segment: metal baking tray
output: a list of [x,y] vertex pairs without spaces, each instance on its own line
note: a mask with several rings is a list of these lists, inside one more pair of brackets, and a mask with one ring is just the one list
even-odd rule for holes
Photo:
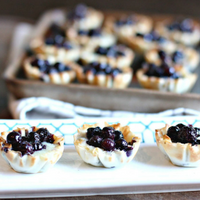
[[[149,113],[162,111],[168,109],[174,109],[178,107],[183,107],[198,110],[200,111],[200,79],[198,79],[191,93],[183,94],[177,94],[169,92],[163,92],[144,89],[140,87],[135,79],[133,79],[132,84],[126,89],[121,89],[105,88],[77,83],[73,83],[66,85],[59,85],[26,79],[21,68],[21,64],[24,57],[23,49],[21,48],[22,53],[16,52],[17,56],[11,61],[4,73],[4,77],[8,90],[16,99],[35,96],[43,96],[64,101],[83,106],[108,110],[123,110],[135,112],[144,112]],[[38,22],[31,33],[31,38],[39,36],[43,34],[52,22],[62,22],[65,16],[66,10],[62,9],[54,9],[56,10],[47,11]],[[121,15],[131,12],[105,12],[105,16],[112,15]],[[170,16],[161,16],[155,15],[151,17],[155,20],[159,20]],[[200,75],[200,67],[195,71]],[[15,37],[15,41],[19,38]]]

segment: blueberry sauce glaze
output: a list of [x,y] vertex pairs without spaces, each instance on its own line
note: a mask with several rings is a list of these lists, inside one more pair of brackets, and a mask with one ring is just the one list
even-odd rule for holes
[[178,31],[191,33],[194,29],[194,24],[193,20],[189,19],[182,19],[184,20],[179,20],[175,21],[168,25],[167,26],[168,30],[173,31],[178,30]]
[[194,127],[191,125],[190,124],[186,126],[187,125],[179,124],[175,125],[177,126],[171,126],[167,131],[167,135],[171,138],[172,142],[177,143],[177,142],[185,144],[186,143],[191,143],[193,145],[200,144],[200,140],[196,139],[200,136],[200,128]]
[[89,64],[84,67],[84,73],[86,73],[90,71],[91,72],[96,75],[101,75],[99,74],[106,75],[111,75],[113,77],[117,76],[118,74],[122,73],[122,70],[118,68],[112,68],[109,64],[103,63],[93,62]]
[[145,65],[146,70],[145,75],[146,75],[150,77],[158,77],[162,78],[161,77],[165,78],[169,77],[170,78],[177,79],[181,77],[180,75],[176,73],[174,68],[170,66],[166,63],[163,62],[160,66],[154,65],[156,64],[150,63],[146,64],[146,67]]
[[63,64],[64,63],[57,62],[53,64],[51,64],[46,60],[36,58],[30,63],[32,67],[33,66],[36,67],[42,72],[48,74],[57,73],[65,71],[70,71],[71,69],[70,67]]
[[[16,151],[20,151],[22,155],[30,155],[37,151],[44,149],[46,149],[46,146],[42,144],[43,142],[52,143],[54,142],[53,134],[52,134],[45,128],[41,128],[37,130],[36,131],[35,127],[32,127],[30,132],[26,132],[25,136],[22,136],[20,132],[14,131],[10,132],[7,136],[6,142],[12,145],[12,150]],[[8,149],[5,147],[4,151],[8,153]]]
[[107,47],[108,48],[104,47],[98,47],[95,52],[96,54],[103,55],[110,57],[112,57],[125,56],[124,49],[121,45],[121,48],[117,46],[113,45],[115,46]]
[[135,36],[137,37],[141,37],[145,40],[151,42],[155,42],[162,43],[166,41],[166,39],[158,34],[157,32],[153,31],[150,32],[146,34],[138,33],[137,32]]
[[89,145],[96,147],[98,147],[106,151],[122,150],[126,152],[127,157],[129,157],[131,155],[133,148],[131,145],[136,142],[134,139],[133,139],[131,143],[128,144],[123,135],[121,131],[117,130],[116,130],[112,127],[104,127],[102,130],[100,127],[96,127],[94,128],[88,128],[87,131],[86,135],[87,139],[88,139],[86,143]]

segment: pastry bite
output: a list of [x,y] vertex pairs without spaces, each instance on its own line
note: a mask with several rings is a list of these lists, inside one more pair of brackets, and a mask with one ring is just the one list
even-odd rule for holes
[[152,30],[153,24],[153,22],[151,18],[147,16],[138,14],[134,14],[130,15],[125,15],[118,17],[113,17],[111,16],[106,18],[105,23],[105,25],[106,29],[112,32],[119,37],[119,39],[124,36],[132,35],[137,32],[143,33],[143,34],[147,33]]
[[77,29],[95,29],[101,26],[104,18],[103,13],[93,8],[87,6],[83,4],[78,4],[75,8],[67,13],[67,21],[66,26],[69,27],[73,27]]
[[146,62],[153,63],[159,65],[163,62],[167,62],[173,65],[181,65],[189,71],[193,71],[198,67],[199,61],[199,53],[195,50],[191,48],[185,47],[180,47],[170,52],[165,52],[164,50],[160,49],[153,49],[145,53],[145,58]]
[[23,65],[24,70],[26,75],[29,79],[41,80],[45,82],[48,82],[58,84],[67,84],[71,82],[75,79],[76,75],[75,69],[76,67],[76,63],[72,62],[65,62],[67,63],[57,61],[54,57],[45,57],[41,55],[36,55],[38,56],[33,56],[25,59]]
[[191,19],[187,18],[183,19],[171,20],[165,20],[158,22],[156,26],[156,30],[162,35],[178,43],[188,46],[195,46],[199,43],[200,39],[200,28],[199,23]]
[[191,90],[195,83],[197,79],[197,74],[190,73],[186,70],[185,70],[183,66],[178,65],[174,66],[170,66],[170,65],[166,63],[162,63],[162,64],[158,66],[152,63],[146,63],[143,67],[136,72],[136,75],[137,79],[141,86],[147,89],[152,89],[162,91],[168,91],[178,93],[185,93]]
[[80,66],[76,68],[77,78],[79,82],[88,84],[93,85],[110,88],[126,88],[130,83],[132,79],[132,68],[128,67],[123,67],[123,69],[113,67],[106,63],[93,62],[86,65]]
[[200,133],[200,128],[194,127],[191,125],[178,124],[174,126],[169,126],[167,123],[164,128],[158,129],[157,129],[155,134],[157,145],[161,151],[174,165],[186,167],[195,167],[199,166],[200,162],[200,137],[199,139]]
[[169,52],[173,51],[176,47],[176,44],[169,40],[165,38],[161,35],[156,32],[154,30],[144,34],[137,32],[132,35],[124,36],[122,39],[123,42],[132,48],[132,49],[140,54],[144,54],[148,50],[160,48],[168,52]]
[[116,42],[116,38],[114,35],[107,32],[99,28],[93,29],[76,29],[72,27],[71,26],[68,30],[67,28],[66,34],[69,40],[81,46],[83,51],[88,50],[92,50],[98,46],[107,47],[114,45]]
[[50,55],[54,56],[59,60],[64,62],[67,61],[73,61],[78,60],[78,59],[80,55],[80,48],[74,43],[68,40],[67,40],[64,28],[57,24],[53,23],[46,32],[43,37],[37,37],[31,40],[30,44],[30,48],[37,54]]
[[11,167],[13,169],[17,172],[28,173],[33,173],[44,172],[54,165],[61,157],[64,150],[64,138],[50,133],[46,128],[31,127],[30,129],[18,128],[12,131],[8,132],[2,132],[0,138],[0,147],[2,156]]
[[85,162],[94,166],[103,166],[109,168],[118,167],[130,162],[134,157],[138,151],[141,139],[132,133],[129,126],[121,126],[120,123],[116,124],[109,125],[109,124],[105,122],[103,123],[99,123],[91,125],[85,123],[82,127],[78,128],[78,132],[74,136],[74,144],[77,151],[79,155],[83,160]]
[[81,53],[80,59],[82,59],[85,64],[91,63],[92,62],[96,62],[107,63],[113,66],[120,68],[126,67],[131,65],[133,61],[134,57],[134,52],[129,48],[123,45],[112,45],[114,46],[106,47],[98,46],[98,47],[93,50],[95,51],[85,51]]

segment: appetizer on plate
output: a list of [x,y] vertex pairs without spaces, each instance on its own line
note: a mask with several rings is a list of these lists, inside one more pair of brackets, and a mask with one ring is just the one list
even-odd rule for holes
[[10,132],[2,132],[0,138],[0,147],[1,153],[3,157],[12,168],[17,172],[28,173],[36,173],[45,171],[51,167],[59,160],[62,155],[64,148],[64,138],[55,135],[50,133],[46,128],[31,127],[30,129],[18,128]]
[[156,141],[159,148],[166,157],[175,165],[186,167],[195,167],[199,166],[200,162],[200,138],[199,140],[200,134],[200,128],[194,127],[192,125],[188,125],[178,124],[175,126],[170,126],[166,124],[165,127],[156,130],[155,137],[156,135]]
[[144,54],[148,50],[160,48],[168,52],[170,52],[176,49],[176,44],[173,42],[167,39],[157,32],[153,30],[145,34],[137,32],[131,35],[124,36],[122,39],[124,43],[131,47],[132,49],[140,54]]
[[173,65],[181,65],[189,71],[193,71],[198,67],[199,61],[199,53],[195,50],[191,48],[184,47],[180,47],[175,50],[168,52],[168,53],[161,49],[153,49],[145,53],[145,58],[146,62],[153,63],[157,65],[159,65],[163,62],[166,62]]
[[30,48],[37,54],[50,55],[54,56],[59,60],[63,62],[69,61],[73,61],[78,60],[80,53],[80,47],[74,43],[66,39],[65,30],[64,28],[57,24],[54,23],[50,25],[50,26],[46,33],[45,33],[43,37],[37,37],[31,40],[30,44]]
[[129,48],[123,45],[112,45],[114,46],[107,47],[103,47],[99,46],[92,51],[85,51],[81,53],[80,59],[86,64],[93,62],[98,62],[107,63],[111,65],[111,66],[115,66],[119,68],[128,67],[126,66],[131,66],[132,63],[134,58],[134,52]]
[[131,132],[129,126],[121,126],[120,123],[116,124],[109,125],[108,123],[102,123],[100,124],[92,124],[94,125],[85,124],[80,128],[78,130],[77,134],[74,135],[74,144],[77,151],[79,155],[83,160],[85,162],[94,166],[103,166],[109,168],[114,167],[118,167],[130,162],[134,157],[138,151],[141,139]]
[[23,66],[26,76],[30,79],[41,80],[45,82],[49,82],[57,84],[67,84],[71,82],[75,79],[76,75],[75,69],[77,66],[76,64],[72,62],[68,62],[64,63],[62,62],[56,61],[54,56],[45,57],[42,55],[38,55],[36,56],[30,57],[24,60]]
[[131,35],[137,32],[143,33],[147,33],[151,30],[153,26],[153,22],[151,18],[147,16],[138,14],[133,14],[131,15],[122,15],[119,17],[115,17],[111,16],[107,17],[105,21],[105,25],[106,29],[112,32],[119,37],[119,39],[124,36]]
[[103,13],[94,9],[95,8],[87,7],[86,5],[82,4],[78,4],[73,10],[69,11],[67,15],[67,19],[66,26],[69,27],[73,27],[77,29],[95,29],[101,26],[103,21],[104,17]]
[[190,73],[186,70],[185,70],[183,66],[179,65],[171,66],[170,65],[166,63],[162,63],[161,65],[156,65],[152,63],[146,63],[143,67],[136,72],[136,76],[138,81],[142,87],[149,89],[153,89],[161,91],[168,91],[178,93],[185,93],[191,90],[195,83],[197,79],[197,74]]
[[187,18],[183,19],[173,20],[165,20],[158,22],[156,26],[156,30],[162,35],[165,37],[170,39],[178,43],[188,46],[195,46],[199,43],[200,39],[200,27],[199,23],[191,19]]
[[83,51],[88,50],[92,50],[98,46],[107,47],[114,45],[116,42],[116,37],[112,34],[107,32],[100,28],[94,29],[78,29],[78,30],[72,27],[71,26],[68,30],[67,28],[66,34],[69,40],[73,42],[82,47]]
[[106,63],[94,62],[93,62],[86,65],[80,66],[76,68],[76,72],[78,81],[82,83],[87,83],[91,85],[102,86],[100,87],[117,88],[126,88],[130,83],[132,79],[132,68],[128,67],[123,67],[123,69],[117,68],[110,65]]

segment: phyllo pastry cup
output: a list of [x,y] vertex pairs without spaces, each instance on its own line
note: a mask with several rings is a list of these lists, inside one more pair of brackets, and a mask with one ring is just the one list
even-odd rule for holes
[[67,13],[67,19],[66,26],[69,27],[73,27],[77,29],[92,29],[100,27],[102,24],[104,17],[103,13],[91,7],[89,7],[83,4],[78,4],[75,8]]
[[[120,123],[116,124],[109,125],[109,124],[105,122],[106,123],[99,123],[91,125],[85,123],[82,127],[78,128],[78,132],[74,135],[74,144],[77,151],[79,155],[83,160],[85,162],[94,166],[103,166],[109,168],[122,166],[128,163],[133,159],[137,152],[141,141],[142,140],[133,133],[131,131],[129,126],[121,126]],[[108,132],[104,134],[109,134],[111,133],[107,133],[112,129],[115,133],[115,136],[114,135],[113,140],[109,138],[106,138],[101,141],[102,142],[96,145],[97,146],[92,146],[92,142],[96,142],[92,139],[99,136],[94,136],[88,140],[88,133],[90,136],[91,132],[91,129],[95,131],[100,129],[106,132],[107,131]],[[123,134],[123,141],[124,139],[126,144],[126,148],[123,149],[123,148],[119,146],[117,147],[118,142],[116,139],[114,142],[114,138],[118,134],[119,137],[119,134]],[[114,145],[115,143],[115,146],[105,146],[105,142],[109,143],[110,145],[110,143]],[[106,142],[112,140],[113,142]],[[98,137],[97,140],[99,141]],[[103,146],[104,149],[102,149]]]
[[131,66],[132,63],[135,56],[134,52],[129,48],[123,45],[115,45],[105,48],[100,46],[96,48],[92,51],[85,51],[81,53],[80,59],[86,64],[93,62],[96,62],[107,63],[114,66],[119,67],[117,68],[122,68],[126,66]]
[[193,71],[198,67],[199,61],[200,59],[199,54],[195,49],[187,47],[180,46],[176,48],[178,49],[174,49],[170,52],[166,52],[161,49],[153,49],[145,53],[145,58],[146,62],[153,63],[157,64],[157,65],[161,64],[161,62],[165,61],[169,62],[173,64],[177,64],[181,65],[189,71]]
[[185,19],[177,20],[167,20],[159,21],[156,25],[156,30],[162,35],[170,39],[175,42],[188,46],[195,46],[199,43],[200,39],[200,26],[198,22],[192,19],[186,18]]
[[76,74],[75,69],[77,67],[76,63],[70,61],[68,62],[61,62],[58,60],[53,56],[49,56],[39,55],[35,56],[29,57],[25,59],[23,64],[23,68],[28,79],[40,80],[48,83],[61,84],[67,84],[71,82],[76,78]]
[[[184,141],[184,137],[190,140],[191,140],[191,136],[187,136],[187,135],[182,136],[183,143],[179,141],[173,141],[173,138],[169,137],[167,133],[169,128],[174,129],[174,127],[170,126],[167,123],[164,127],[160,129],[156,129],[155,132],[156,141],[157,145],[161,151],[165,156],[168,159],[175,165],[185,167],[198,167],[200,164],[200,146],[198,140],[194,139],[198,142],[192,143],[195,141]],[[183,135],[185,133],[178,133]],[[192,131],[194,135],[194,129]],[[186,127],[185,129],[190,129]]]
[[106,29],[112,32],[119,37],[119,39],[124,36],[131,35],[134,33],[138,32],[145,33],[149,32],[152,28],[153,26],[153,22],[151,18],[147,16],[138,14],[133,14],[131,15],[125,15],[118,17],[114,17],[110,16],[105,19],[105,25]]
[[[64,138],[59,136],[54,135],[49,133],[48,132],[49,136],[45,136],[47,129],[43,128],[32,127],[30,130],[23,128],[18,128],[10,132],[2,132],[0,138],[0,148],[2,156],[11,167],[13,169],[17,172],[26,173],[33,173],[44,172],[55,165],[55,164],[61,157],[64,150]],[[39,143],[31,141],[27,141],[27,134],[31,132],[40,132],[40,137],[46,137],[45,141]],[[7,136],[12,132],[15,134],[20,135],[20,144],[8,143]],[[15,136],[18,141],[19,136]]]
[[113,67],[106,63],[93,62],[89,64],[84,66],[79,66],[76,70],[77,78],[79,82],[102,87],[113,88],[126,88],[131,83],[133,74],[132,72],[132,68],[124,66],[124,67],[120,69],[120,68]]
[[[177,93],[185,93],[190,91],[193,87],[196,82],[197,78],[197,74],[191,73],[184,69],[184,67],[179,65],[172,67],[168,66],[167,64],[163,64],[160,66],[156,66],[152,63],[148,65],[153,67],[149,68],[150,67],[139,69],[136,73],[136,75],[137,79],[141,86],[147,89],[152,89],[162,91],[167,91]],[[159,74],[154,74],[156,75],[150,74],[153,70],[157,72],[155,73],[159,73],[164,70],[167,73],[160,76]],[[161,66],[166,66],[165,69],[160,70]]]

